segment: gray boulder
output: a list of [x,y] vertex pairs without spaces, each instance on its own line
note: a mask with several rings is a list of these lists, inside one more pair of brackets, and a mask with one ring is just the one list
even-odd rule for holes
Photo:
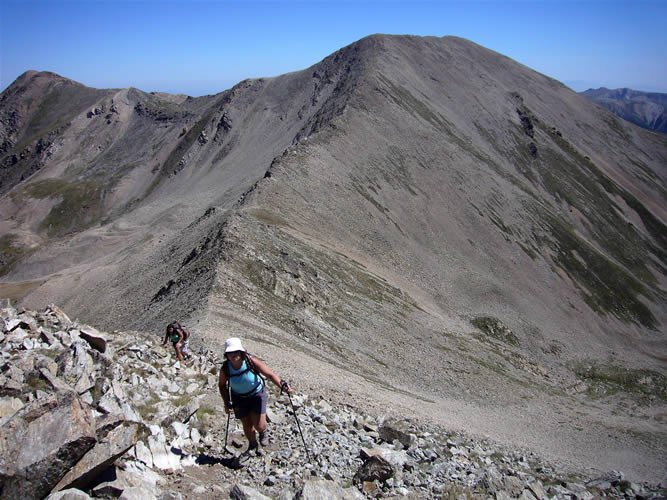
[[[105,482],[100,483],[92,489],[93,496],[101,498],[117,498],[127,490],[137,487],[150,492],[157,496],[160,492],[159,485],[166,482],[161,476],[149,468],[133,461],[121,460],[122,464],[119,466],[114,465],[105,472],[102,478]],[[166,498],[164,494],[162,498]]]
[[58,392],[28,404],[20,410],[0,428],[0,489],[4,498],[44,498],[60,480],[94,445],[96,441],[93,415],[90,407],[73,392]]
[[108,340],[106,335],[100,332],[94,328],[89,326],[82,326],[79,331],[80,337],[86,341],[93,348],[102,353],[105,353],[107,349]]
[[10,397],[2,397],[0,400],[0,425],[13,415],[24,406],[24,405],[21,399]]
[[390,419],[382,423],[378,430],[380,438],[389,443],[391,443],[396,440],[400,441],[402,445],[408,448],[416,442],[416,436],[412,433],[411,433],[407,422]]
[[229,497],[234,500],[270,500],[270,497],[264,495],[257,490],[247,486],[237,484],[232,487],[229,493]]
[[392,477],[397,473],[393,465],[383,458],[379,456],[372,456],[368,458],[358,470],[354,477],[355,484],[361,484],[367,482],[379,481],[382,482]]
[[57,491],[66,488],[74,488],[85,489],[92,485],[98,476],[137,443],[140,439],[144,439],[148,435],[148,430],[145,425],[135,422],[124,422],[111,431],[89,451],[82,458],[61,480],[53,490]]

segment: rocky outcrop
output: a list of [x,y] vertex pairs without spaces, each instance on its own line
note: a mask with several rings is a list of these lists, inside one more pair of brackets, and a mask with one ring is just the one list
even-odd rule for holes
[[41,498],[47,495],[62,476],[78,462],[95,445],[95,421],[88,405],[73,391],[65,391],[61,390],[30,402],[9,419],[0,429],[0,444],[2,460],[0,475],[2,483],[1,493],[4,498]]
[[401,496],[412,498],[459,497],[546,499],[551,498],[591,499],[598,496],[657,498],[666,493],[663,485],[636,484],[625,481],[622,473],[612,471],[598,478],[565,476],[530,453],[503,449],[494,444],[404,420],[378,420],[349,407],[333,405],[324,399],[298,394],[288,397],[272,393],[269,412],[271,442],[254,456],[246,453],[247,442],[237,421],[228,421],[218,407],[216,354],[202,351],[183,365],[174,362],[168,346],[163,349],[158,339],[138,332],[104,333],[71,320],[55,305],[39,313],[7,307],[0,309],[0,391],[0,498],[199,498],[343,498],[347,499]]
[[[139,384],[140,379],[135,370],[142,367],[142,361],[129,362],[143,348],[121,343],[132,338],[128,335],[114,336],[72,321],[57,306],[50,306],[40,313],[20,311],[7,307],[0,310],[2,328],[0,376],[0,410],[0,498],[43,498],[51,492],[75,488],[86,490],[96,486],[116,461],[130,450],[148,449],[148,455],[152,457],[150,446],[137,448],[138,443],[151,442],[151,436],[161,436],[161,427],[149,428],[150,421],[143,418],[139,410],[136,391],[132,391],[132,383]],[[178,413],[179,408],[162,401],[161,410],[153,415],[157,419]],[[191,404],[186,406],[185,414],[189,417],[193,412]],[[168,383],[161,375],[160,383]],[[180,467],[177,459],[172,465]],[[149,383],[148,390],[156,386]]]

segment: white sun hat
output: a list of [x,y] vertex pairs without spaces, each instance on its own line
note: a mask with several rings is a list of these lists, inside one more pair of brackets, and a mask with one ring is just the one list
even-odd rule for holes
[[230,338],[225,341],[225,353],[238,351],[247,352],[242,345],[240,338],[233,337],[235,338]]

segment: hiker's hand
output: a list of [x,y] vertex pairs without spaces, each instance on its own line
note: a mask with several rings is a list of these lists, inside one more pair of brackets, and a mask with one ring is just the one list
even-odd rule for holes
[[292,392],[292,390],[287,381],[283,380],[281,380],[280,383],[281,392],[285,392],[290,393]]
[[225,412],[230,415],[233,409],[233,405],[230,403],[225,403]]

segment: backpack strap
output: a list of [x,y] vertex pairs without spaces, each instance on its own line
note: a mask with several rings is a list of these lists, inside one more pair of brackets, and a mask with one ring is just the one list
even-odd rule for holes
[[[251,371],[256,375],[259,380],[259,384],[263,387],[265,387],[266,383],[264,378],[252,360],[252,356],[248,353],[244,353],[243,357],[246,362],[246,369],[234,375],[230,375],[229,366],[229,360],[225,360],[222,365],[222,369],[224,373],[227,377],[227,384],[231,392],[231,378],[240,376],[250,371]],[[253,393],[255,393],[256,389],[254,389],[248,393],[244,394],[236,393],[238,396],[243,397],[247,396]]]
[[[252,360],[252,356],[248,353],[244,353],[243,357],[246,362],[247,367],[248,367],[246,371],[249,369],[250,370],[257,375],[262,378],[264,378]],[[222,364],[222,368],[224,373],[229,377],[229,360],[226,359]],[[244,371],[236,375],[238,376],[246,372],[245,371]]]
[[258,376],[263,379],[263,377],[259,370],[254,363],[252,357],[249,353],[245,353],[244,357],[249,368],[254,373]]

